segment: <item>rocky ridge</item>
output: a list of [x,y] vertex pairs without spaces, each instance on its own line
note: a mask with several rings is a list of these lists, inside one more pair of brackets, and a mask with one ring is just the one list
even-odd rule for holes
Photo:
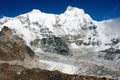
[[25,43],[23,39],[15,35],[13,35],[11,29],[7,28],[9,27],[3,26],[5,27],[1,30],[0,35],[0,60],[10,61],[13,60],[23,60],[27,57],[29,57],[33,58],[35,54],[34,53]]
[[0,80],[115,80],[113,79],[102,77],[89,76],[81,75],[71,75],[62,73],[58,71],[54,71],[42,70],[38,68],[34,68],[32,69],[26,68],[20,65],[10,65],[6,63],[2,63],[4,64],[0,64]]

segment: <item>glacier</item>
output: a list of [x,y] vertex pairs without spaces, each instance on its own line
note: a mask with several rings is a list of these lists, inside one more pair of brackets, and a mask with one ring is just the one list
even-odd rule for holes
[[[24,39],[27,45],[36,53],[36,57],[39,61],[38,65],[39,64],[43,64],[48,70],[58,70],[66,73],[73,74],[83,74],[94,75],[105,76],[109,77],[120,76],[120,53],[116,51],[120,50],[120,38],[119,33],[120,35],[119,29],[120,31],[119,24],[119,20],[117,24],[115,19],[101,21],[99,22],[94,20],[87,14],[83,11],[85,10],[74,7],[69,6],[64,13],[58,14],[49,14],[42,12],[39,10],[35,9],[30,12],[14,17],[4,17],[0,19],[0,30],[5,26],[6,26],[12,30],[13,34],[18,36]],[[42,68],[44,67],[38,66]],[[115,52],[112,51],[115,50]]]

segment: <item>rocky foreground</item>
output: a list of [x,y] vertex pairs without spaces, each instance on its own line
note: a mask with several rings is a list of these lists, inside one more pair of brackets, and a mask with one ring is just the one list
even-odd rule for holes
[[2,63],[4,64],[0,64],[0,80],[113,80],[115,79],[110,79],[103,77],[88,76],[78,75],[70,75],[66,74],[56,71],[54,71],[42,70],[38,68],[34,68],[32,69],[26,68],[20,65],[10,65],[6,63]]

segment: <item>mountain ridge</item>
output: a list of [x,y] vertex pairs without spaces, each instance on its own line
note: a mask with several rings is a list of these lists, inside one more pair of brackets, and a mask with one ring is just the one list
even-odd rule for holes
[[[100,75],[111,76],[113,77],[112,73],[114,72],[116,76],[119,76],[119,72],[118,73],[115,71],[119,71],[119,57],[120,42],[119,35],[115,32],[117,31],[112,31],[112,28],[108,28],[105,24],[106,24],[106,21],[100,22],[98,22],[94,20],[87,14],[86,14],[84,10],[75,7],[71,7],[69,6],[64,13],[59,14],[48,14],[35,9],[30,12],[18,16],[14,18],[9,18],[7,17],[0,19],[0,29],[1,31],[4,26],[6,26],[11,29],[12,33],[17,36],[21,38],[25,41],[25,44],[31,48],[35,53],[38,60],[38,61],[46,66],[45,69],[52,70],[57,70],[65,72],[68,72],[65,70],[66,66],[66,65],[70,67],[68,71],[71,71],[68,73],[79,74],[77,73]],[[79,70],[74,72],[73,66],[74,66]],[[56,63],[60,63],[60,65],[56,65]],[[54,65],[50,64],[54,63]]]

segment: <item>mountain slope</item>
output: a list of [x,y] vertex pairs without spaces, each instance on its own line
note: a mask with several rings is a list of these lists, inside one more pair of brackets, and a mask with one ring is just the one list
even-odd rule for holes
[[[59,70],[63,72],[71,73],[76,74],[82,74],[95,75],[112,77],[117,76],[118,78],[119,74],[120,68],[119,70],[120,65],[119,60],[120,54],[119,50],[120,50],[119,36],[116,30],[111,30],[114,28],[108,28],[109,25],[107,25],[106,21],[98,22],[92,19],[89,15],[85,13],[83,9],[79,9],[75,7],[71,7],[69,6],[64,13],[58,15],[54,14],[48,14],[35,9],[32,11],[25,14],[20,15],[14,18],[5,17],[1,19],[0,20],[0,29],[1,31],[4,26],[6,26],[11,29],[13,35],[15,35],[21,38],[25,41],[25,44],[31,48],[35,53],[38,60],[44,67],[38,66],[41,68],[43,68],[51,70]],[[66,65],[67,67],[68,65],[70,70],[66,71]],[[112,73],[116,74],[113,76]],[[58,63],[61,65],[56,65]],[[60,68],[62,65],[62,69]],[[53,64],[55,65],[50,65]]]
[[13,35],[11,31],[8,27],[4,26],[4,27],[0,33],[0,60],[10,61],[13,60],[23,60],[27,57],[29,56],[29,57],[33,58],[34,56],[34,52],[27,46],[26,45],[23,40],[23,39],[18,37],[18,36]]

